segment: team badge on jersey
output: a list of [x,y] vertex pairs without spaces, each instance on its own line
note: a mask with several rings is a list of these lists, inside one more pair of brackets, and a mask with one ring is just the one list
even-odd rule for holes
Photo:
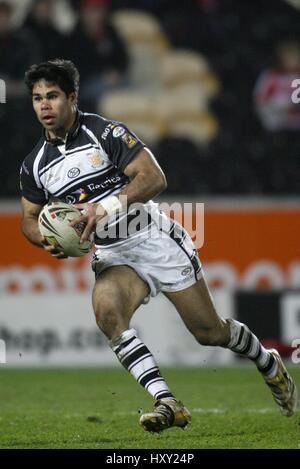
[[122,136],[126,131],[123,127],[118,126],[113,129],[113,137],[117,138],[118,137]]
[[96,153],[89,154],[88,157],[89,161],[91,164],[92,168],[96,168],[95,169],[101,166],[103,160],[101,156],[98,152],[94,152]]
[[136,139],[131,135],[129,133],[125,133],[121,138],[127,146],[128,148],[132,148],[137,142],[137,139]]
[[68,171],[67,175],[69,178],[73,178],[77,177],[80,173],[80,169],[76,167],[73,168],[72,168]]

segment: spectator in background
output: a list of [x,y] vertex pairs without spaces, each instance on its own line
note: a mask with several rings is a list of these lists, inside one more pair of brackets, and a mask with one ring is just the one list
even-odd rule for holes
[[5,1],[0,1],[0,78],[5,80],[6,86],[7,99],[19,98],[27,95],[23,82],[24,76],[24,71],[28,68],[29,64],[40,61],[40,57],[38,45],[34,38],[29,31],[22,29],[14,30],[11,21],[13,11],[11,4]]
[[115,87],[121,86],[126,83],[126,72],[128,64],[128,58],[125,46],[111,23],[107,16],[107,0],[81,0],[79,12],[79,20],[69,38],[67,56],[76,64],[80,64],[81,70],[81,101],[84,107],[88,105],[90,110],[96,111],[96,102],[102,93]]
[[64,36],[58,31],[53,22],[52,15],[52,10],[53,4],[52,0],[34,0],[32,6],[24,23],[24,27],[33,33],[38,43],[41,50],[41,56],[42,60],[52,59],[63,55],[64,40]]
[[300,129],[300,105],[292,102],[291,96],[293,91],[292,84],[293,80],[300,77],[300,42],[293,40],[289,40],[279,43],[276,51],[277,59],[277,65],[272,69],[264,71],[260,76],[255,87],[254,96],[255,106],[259,117],[262,124],[265,129],[272,132],[285,131],[296,131]]

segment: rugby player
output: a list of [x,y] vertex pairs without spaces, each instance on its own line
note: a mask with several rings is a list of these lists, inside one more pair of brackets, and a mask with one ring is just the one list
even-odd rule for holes
[[[46,244],[38,229],[38,216],[44,205],[54,197],[84,209],[82,216],[75,221],[86,224],[81,240],[86,240],[91,230],[95,231],[96,252],[92,264],[96,279],[92,295],[93,305],[97,325],[106,336],[112,349],[121,363],[154,398],[154,410],[140,416],[140,423],[146,431],[158,432],[171,427],[186,427],[191,421],[190,411],[173,394],[160,372],[152,354],[130,325],[131,318],[140,305],[161,292],[173,303],[184,323],[199,344],[227,348],[253,361],[268,386],[283,415],[292,416],[297,404],[297,390],[276,349],[267,350],[247,326],[233,319],[224,319],[217,312],[207,286],[197,252],[188,233],[177,223],[166,217],[151,199],[166,189],[166,178],[150,150],[126,125],[94,114],[82,113],[77,106],[79,87],[79,72],[71,61],[56,59],[33,66],[26,72],[25,79],[37,118],[43,127],[43,134],[34,149],[24,160],[21,171],[22,209],[22,231],[30,242],[43,248],[59,259],[65,256],[56,248]],[[138,203],[142,222],[137,223],[124,235],[124,225],[127,229],[137,213],[130,207]]]

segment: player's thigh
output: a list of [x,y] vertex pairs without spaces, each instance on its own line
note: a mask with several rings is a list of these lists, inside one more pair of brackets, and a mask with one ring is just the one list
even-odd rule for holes
[[216,330],[224,327],[224,321],[221,319],[216,310],[205,280],[203,277],[193,285],[183,290],[176,292],[165,292],[165,294],[169,300],[173,303],[187,327],[194,335],[200,334],[203,331],[207,331]]
[[94,310],[97,319],[101,320],[107,316],[114,317],[115,319],[127,324],[135,311],[141,304],[149,292],[149,287],[137,274],[132,268],[124,265],[110,267],[102,272],[96,281],[94,288],[92,297]]

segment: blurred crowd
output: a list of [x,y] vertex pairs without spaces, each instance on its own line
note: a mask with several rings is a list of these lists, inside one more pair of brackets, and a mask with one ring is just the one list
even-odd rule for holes
[[107,117],[125,121],[151,147],[166,173],[169,182],[168,191],[173,194],[226,195],[244,194],[259,195],[300,195],[300,103],[292,99],[293,83],[300,79],[300,9],[283,0],[273,0],[271,9],[269,0],[105,0],[0,0],[0,78],[6,83],[6,104],[0,104],[0,156],[2,165],[0,187],[0,198],[18,197],[18,175],[20,163],[39,138],[41,130],[35,119],[23,82],[24,72],[31,64],[58,57],[71,59],[79,69],[81,77],[79,106],[83,111],[97,112]]

